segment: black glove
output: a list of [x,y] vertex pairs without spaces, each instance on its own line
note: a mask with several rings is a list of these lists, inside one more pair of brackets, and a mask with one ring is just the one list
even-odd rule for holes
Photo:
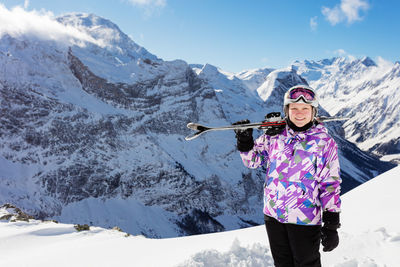
[[321,242],[323,246],[323,251],[326,252],[331,251],[337,247],[339,243],[339,238],[337,230],[340,226],[339,213],[335,212],[324,211],[323,213],[322,220],[324,223],[323,227],[321,229]]
[[[253,134],[253,130],[252,128],[249,128],[245,129],[236,129],[234,130],[236,135],[237,141],[237,149],[241,152],[246,152],[250,151],[253,147],[254,146],[254,142],[252,134]],[[248,120],[242,120],[231,124],[234,125],[247,124],[251,122]]]
[[[273,136],[282,133],[286,126],[287,125],[279,125],[277,126],[270,126],[264,129],[265,134],[268,135]],[[278,121],[282,120],[280,112],[271,112],[266,115],[265,118],[264,122]]]

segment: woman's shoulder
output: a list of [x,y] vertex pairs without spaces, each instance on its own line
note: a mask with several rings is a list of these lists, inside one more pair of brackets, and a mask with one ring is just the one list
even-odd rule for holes
[[314,138],[322,139],[327,141],[329,140],[333,140],[332,136],[330,135],[328,130],[322,123],[318,123],[311,128],[309,132],[309,135],[316,137]]

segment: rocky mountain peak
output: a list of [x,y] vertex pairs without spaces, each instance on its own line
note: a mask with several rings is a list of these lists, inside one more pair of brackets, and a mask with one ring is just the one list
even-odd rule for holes
[[361,63],[367,67],[371,67],[372,66],[377,67],[377,65],[372,59],[368,57],[363,57],[365,58],[361,59]]
[[[70,13],[59,17],[56,20],[64,25],[69,26],[94,38],[101,47],[96,47],[96,45],[89,43],[85,44],[90,48],[91,52],[103,57],[107,62],[114,61],[111,63],[118,65],[125,65],[132,61],[136,64],[138,61],[142,61],[160,63],[163,61],[149,52],[144,48],[135,43],[132,39],[123,32],[120,29],[116,24],[106,19],[93,14]],[[80,50],[79,47],[74,47],[73,50]],[[81,52],[88,49],[84,48],[79,52]],[[115,62],[115,58],[117,58],[117,62]]]
[[307,84],[307,81],[300,76],[296,73],[296,69],[292,67],[288,68],[275,70],[268,74],[264,82],[257,90],[258,94],[262,100],[267,101],[271,96],[271,99],[279,99],[279,96],[283,96],[287,89],[297,84]]

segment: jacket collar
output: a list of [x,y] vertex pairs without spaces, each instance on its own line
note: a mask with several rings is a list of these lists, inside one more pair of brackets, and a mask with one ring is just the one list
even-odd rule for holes
[[286,124],[286,138],[290,139],[294,139],[301,140],[305,139],[307,135],[312,135],[320,133],[327,133],[327,129],[320,123],[318,124],[314,124],[312,127],[305,131],[301,132],[297,132],[292,129],[288,126]]

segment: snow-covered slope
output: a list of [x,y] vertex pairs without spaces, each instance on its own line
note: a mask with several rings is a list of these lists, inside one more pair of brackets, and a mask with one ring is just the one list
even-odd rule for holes
[[358,146],[364,150],[370,151],[380,156],[384,155],[389,159],[388,155],[393,155],[389,158],[400,160],[400,66],[398,62],[394,64],[381,60],[377,63],[366,57],[361,59],[334,58],[329,60],[295,62],[293,65],[301,76],[305,77],[310,84],[318,90],[321,96],[323,107],[333,115],[340,115],[352,117],[344,125],[347,139],[358,144]]
[[[236,229],[262,223],[262,189],[264,178],[263,170],[253,171],[245,168],[235,148],[235,139],[232,131],[207,134],[191,142],[186,142],[183,138],[191,132],[186,127],[187,122],[194,121],[212,125],[227,125],[239,119],[262,120],[265,114],[281,108],[283,91],[302,80],[292,69],[251,71],[237,75],[224,72],[211,65],[197,66],[194,71],[184,60],[162,61],[136,44],[125,35],[111,22],[93,15],[71,14],[46,22],[48,26],[20,32],[0,28],[0,203],[11,202],[40,218],[54,218],[67,223],[85,223],[105,227],[119,226],[131,234],[141,234],[152,237],[167,237]],[[343,138],[341,124],[334,123],[328,125],[341,146],[344,189],[348,190],[391,167],[362,152]],[[31,18],[32,13],[21,18]]]
[[[273,266],[273,263],[264,226],[251,227],[246,229],[186,237],[165,239],[149,239],[142,236],[129,236],[116,230],[108,230],[92,226],[90,231],[77,232],[73,225],[50,222],[41,222],[37,220],[6,222],[14,218],[7,214],[15,214],[15,210],[5,207],[0,207],[0,217],[7,218],[0,221],[0,249],[1,253],[0,266],[92,266],[124,266],[128,265],[141,266],[225,266],[267,267]],[[343,210],[341,214],[342,227],[339,228],[340,244],[334,251],[327,253],[321,251],[323,266],[339,266],[343,267],[360,266],[397,267],[400,260],[400,229],[398,207],[400,200],[398,192],[400,171],[400,167],[396,167],[349,192],[343,196]]]
[[250,91],[254,91],[258,89],[260,85],[264,83],[269,74],[275,70],[276,69],[267,68],[264,68],[260,69],[246,70],[236,74],[234,75],[238,78],[243,82]]

